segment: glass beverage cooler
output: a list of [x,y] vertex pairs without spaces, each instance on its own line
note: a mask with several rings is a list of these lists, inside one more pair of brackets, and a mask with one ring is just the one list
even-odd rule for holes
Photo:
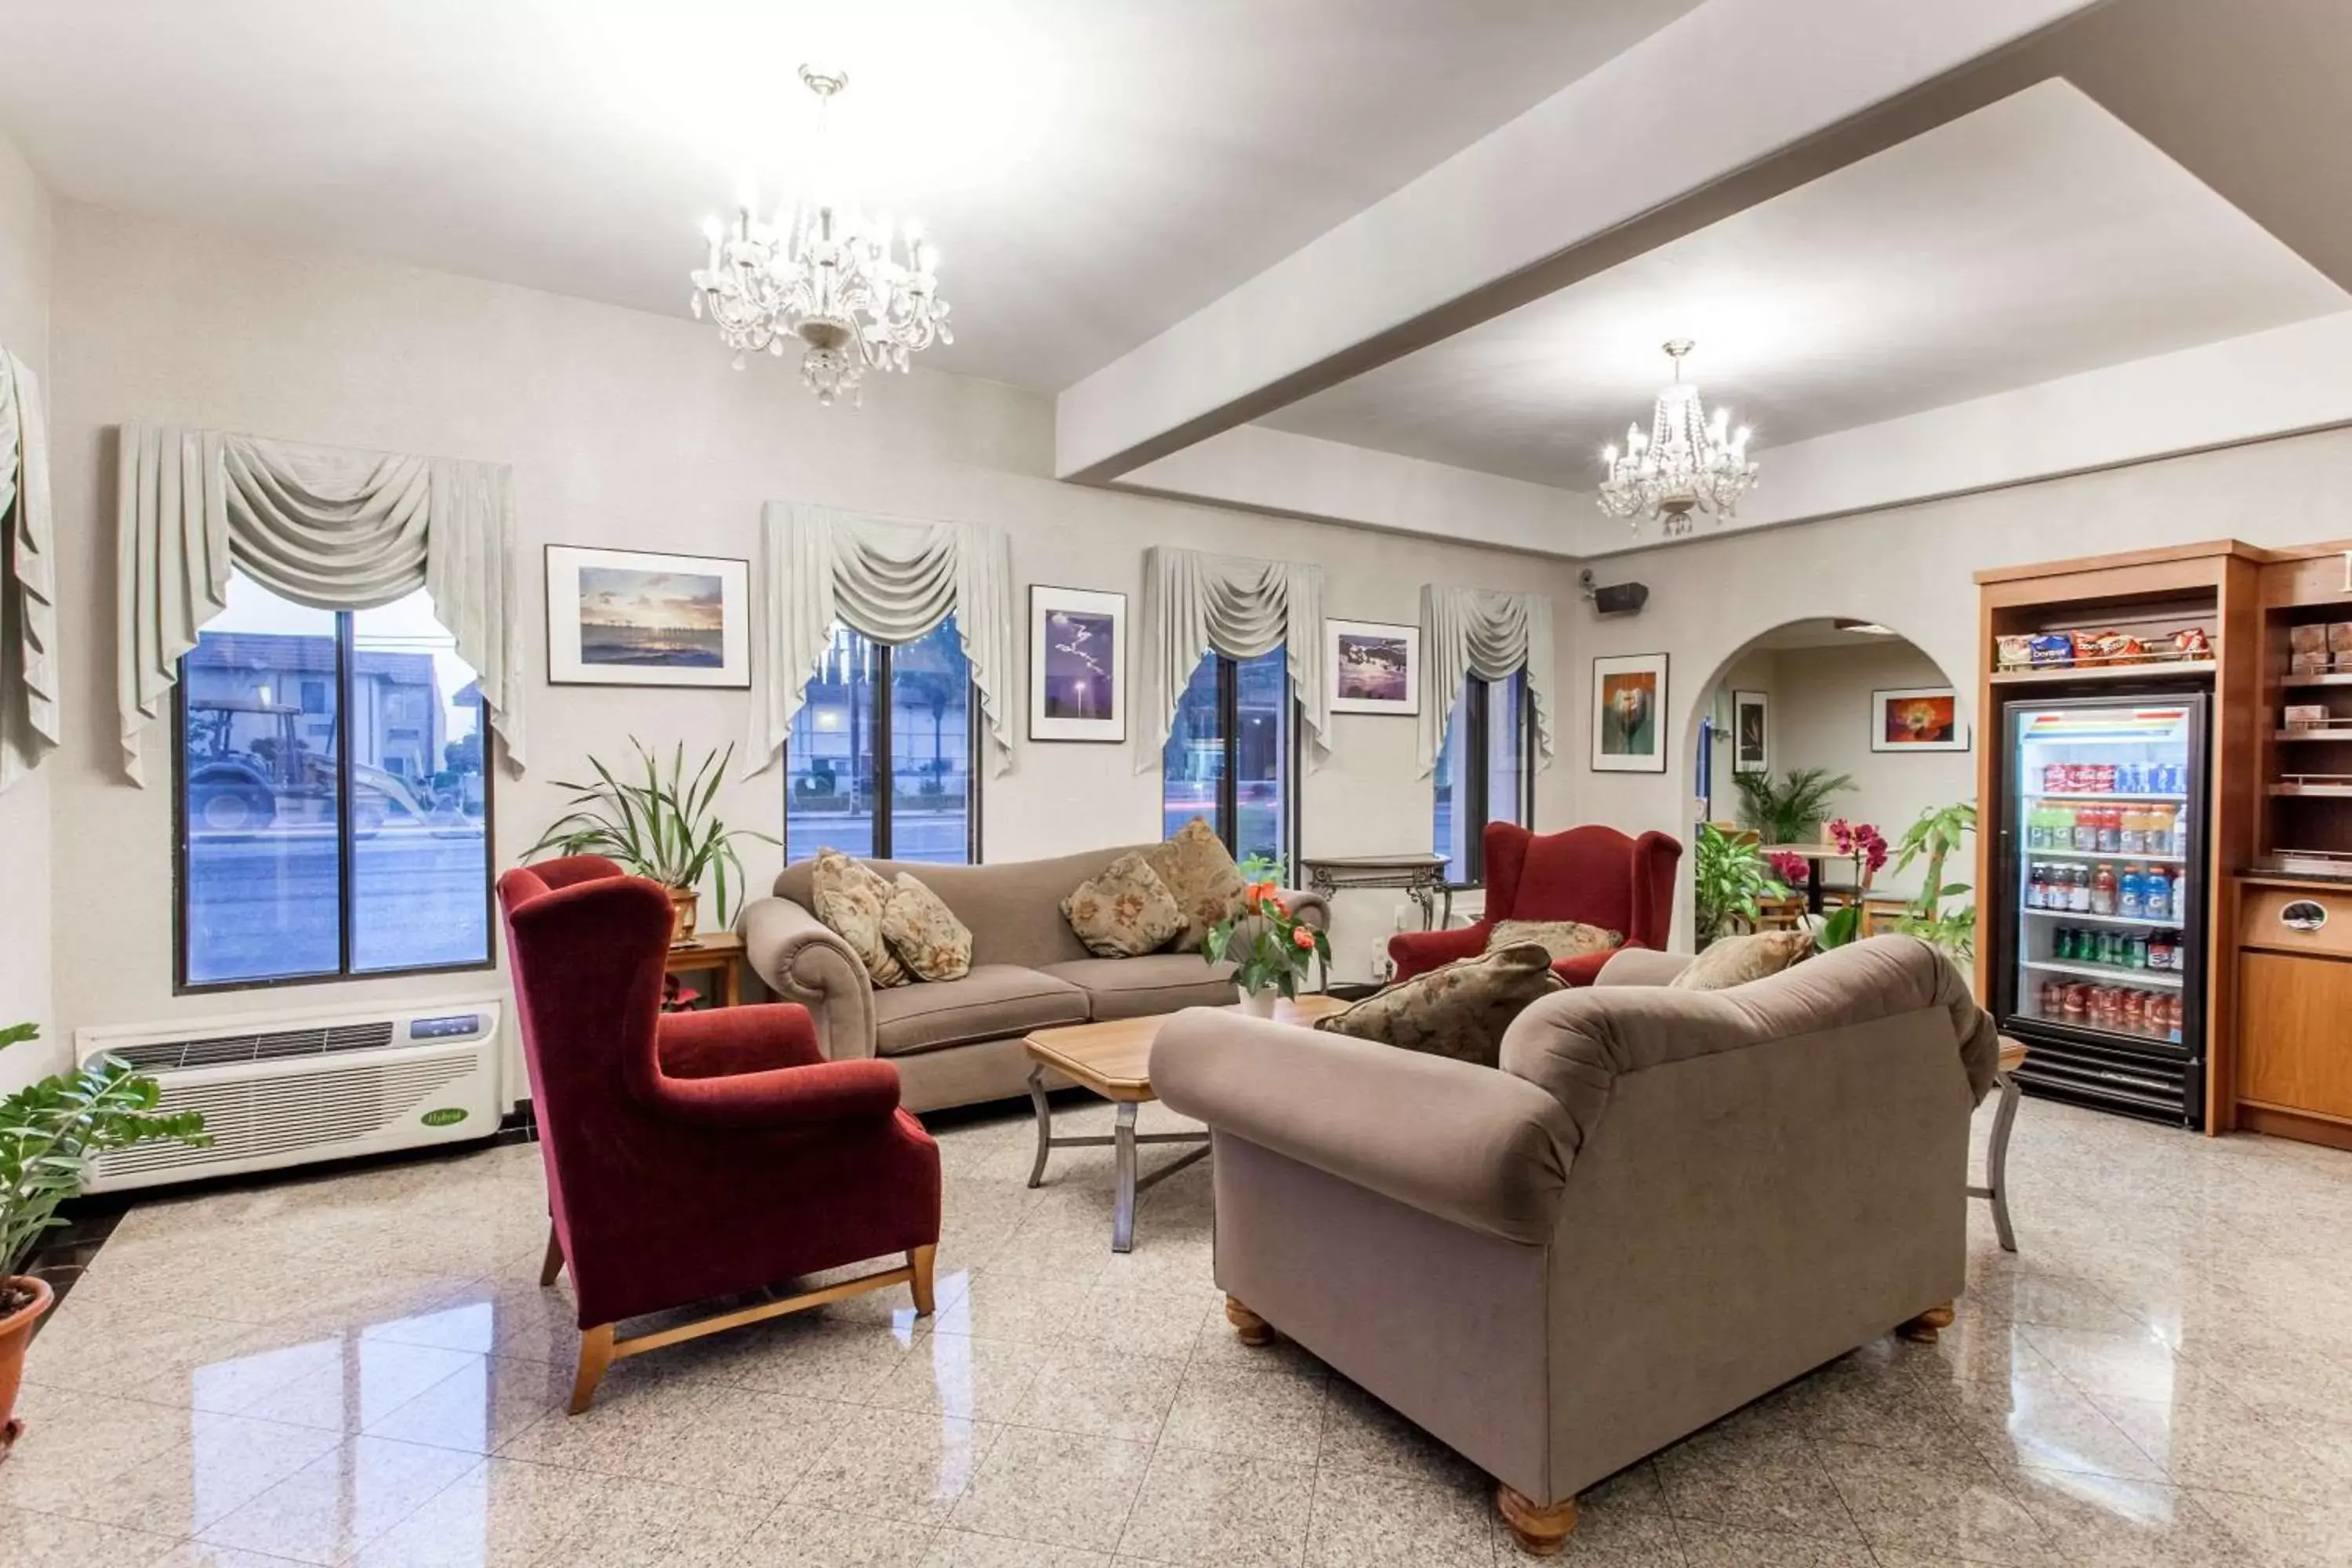
[[1995,1007],[2002,1029],[2032,1047],[2018,1078],[2027,1091],[2194,1128],[2203,1123],[2207,781],[2209,695],[2200,690],[2076,698],[2013,699],[2001,705],[2000,775],[2006,796],[1998,852],[2002,872],[1993,919]]

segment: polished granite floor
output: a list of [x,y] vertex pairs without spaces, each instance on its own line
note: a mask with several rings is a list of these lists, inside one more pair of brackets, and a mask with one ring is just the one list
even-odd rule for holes
[[[970,1121],[943,1131],[948,1208],[937,1319],[917,1322],[895,1292],[619,1364],[588,1415],[564,1415],[572,1341],[566,1292],[536,1288],[545,1212],[538,1150],[525,1146],[138,1208],[124,1220],[33,1349],[21,1405],[34,1428],[0,1475],[0,1564],[902,1564],[1074,1568],[1121,1559],[1227,1564],[1498,1564],[1516,1560],[1476,1475],[1294,1346],[1250,1352],[1233,1340],[1210,1277],[1208,1173],[1196,1166],[1145,1195],[1132,1256],[1108,1252],[1108,1152],[1060,1151],[1045,1189],[1027,1191],[1028,1122]],[[2029,1100],[2011,1156],[2021,1255],[1998,1253],[1983,1214],[1972,1216],[1970,1289],[1939,1346],[1875,1342],[1589,1493],[1566,1561],[1637,1568],[1937,1568],[1958,1563],[2104,1567],[2352,1563],[2352,1157],[2253,1138],[2212,1142]],[[1060,1120],[1107,1122],[1099,1105]]]

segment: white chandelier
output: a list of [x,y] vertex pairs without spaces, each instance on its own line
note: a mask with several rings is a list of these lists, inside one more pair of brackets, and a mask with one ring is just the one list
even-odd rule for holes
[[1668,538],[1690,531],[1693,510],[1719,518],[1734,515],[1738,499],[1756,479],[1759,468],[1745,456],[1751,431],[1744,427],[1731,432],[1728,412],[1718,407],[1710,422],[1703,410],[1698,386],[1681,380],[1683,361],[1695,346],[1691,340],[1676,339],[1663,345],[1674,364],[1675,380],[1657,394],[1651,431],[1645,436],[1637,424],[1629,426],[1625,452],[1611,445],[1602,453],[1608,475],[1598,490],[1598,504],[1612,516],[1632,519],[1636,532],[1646,517],[1659,519]]
[[[937,297],[938,251],[911,223],[904,226],[904,260],[887,222],[870,222],[820,191],[802,200],[792,215],[769,225],[741,207],[730,227],[711,219],[704,228],[710,246],[707,266],[692,272],[694,314],[711,316],[740,370],[750,353],[783,354],[787,342],[801,342],[803,382],[827,405],[845,392],[854,405],[862,401],[861,383],[867,368],[905,371],[910,353],[954,340],[946,321],[950,307]],[[844,73],[803,65],[799,77],[818,99],[818,173],[825,174],[823,153],[825,105],[847,85]]]

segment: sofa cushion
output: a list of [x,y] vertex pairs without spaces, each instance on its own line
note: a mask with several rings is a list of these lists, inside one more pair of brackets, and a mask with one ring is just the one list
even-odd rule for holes
[[1078,960],[1045,966],[1043,973],[1077,986],[1089,996],[1092,1018],[1100,1021],[1165,1014],[1193,1006],[1217,1006],[1236,1001],[1231,963],[1211,964],[1193,952],[1171,952],[1134,958]]
[[1013,965],[979,963],[962,979],[877,991],[874,996],[877,1054],[887,1058],[1023,1034],[1037,1029],[1088,1021],[1088,999],[1077,986],[1040,972]]
[[898,873],[881,918],[880,931],[895,955],[921,981],[946,982],[964,978],[972,965],[973,934],[936,894],[909,873]]
[[1501,920],[1493,923],[1487,935],[1486,951],[1493,952],[1531,941],[1546,948],[1554,963],[1610,952],[1622,945],[1624,939],[1621,932],[1573,921]]
[[1228,850],[1204,818],[1195,816],[1162,843],[1141,852],[1183,910],[1185,925],[1172,945],[1197,952],[1211,926],[1241,914],[1248,884]]
[[1441,966],[1375,994],[1341,1013],[1317,1021],[1318,1029],[1490,1067],[1497,1066],[1504,1032],[1528,1005],[1564,987],[1561,979],[1551,972],[1549,955],[1540,943],[1527,942]]
[[883,936],[882,916],[892,891],[890,884],[877,873],[837,850],[825,847],[818,856],[812,874],[813,913],[847,944],[866,968],[871,985],[877,990],[908,984],[909,975]]
[[1811,931],[1772,931],[1723,938],[1712,943],[1685,968],[1666,984],[1675,988],[1708,991],[1728,989],[1785,970],[1811,954],[1815,941]]
[[1186,919],[1175,898],[1139,852],[1120,856],[1098,874],[1077,886],[1059,905],[1062,914],[1088,951],[1102,959],[1123,959],[1153,952],[1183,931]]

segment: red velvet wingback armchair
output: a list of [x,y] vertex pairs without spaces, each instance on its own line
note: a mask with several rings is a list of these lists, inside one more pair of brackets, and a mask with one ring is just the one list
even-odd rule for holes
[[[521,1031],[548,1182],[552,1226],[542,1286],[569,1266],[582,1336],[572,1411],[584,1410],[612,1360],[867,1289],[908,1283],[919,1315],[932,1310],[932,1266],[941,1212],[938,1146],[899,1103],[898,1070],[881,1060],[823,1061],[806,1009],[789,1004],[663,1015],[659,1009],[672,913],[665,889],[603,858],[583,855],[509,871],[499,880]],[[616,1321],[901,1252],[906,1263],[826,1288],[624,1341],[614,1338]]]
[[[1391,937],[1389,949],[1399,980],[1485,952],[1491,923],[1502,920],[1574,921],[1622,932],[1628,947],[1664,949],[1669,937],[1675,871],[1682,850],[1678,841],[1665,835],[1647,831],[1635,839],[1606,826],[1586,826],[1543,837],[1512,823],[1489,823],[1483,837],[1486,890],[1484,915],[1476,924],[1460,930],[1401,933]],[[1553,969],[1570,986],[1591,985],[1610,954],[1603,952],[1560,960]]]

